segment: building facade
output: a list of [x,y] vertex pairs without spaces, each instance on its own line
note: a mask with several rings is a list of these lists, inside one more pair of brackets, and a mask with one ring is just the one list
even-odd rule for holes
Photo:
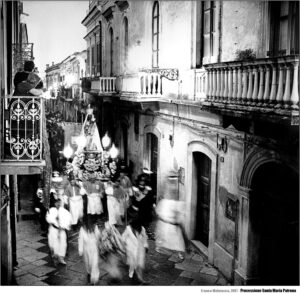
[[[90,1],[89,10],[82,23],[87,29],[87,70],[82,85],[97,112],[97,120],[101,137],[107,131],[120,150],[120,155],[132,169],[134,179],[144,166],[153,171],[155,176],[154,182],[157,199],[165,197],[183,200],[185,204],[185,227],[191,240],[208,258],[209,262],[221,270],[225,276],[235,284],[299,285],[299,144],[298,140],[299,124],[299,3],[291,1],[277,2],[211,1]],[[170,174],[177,175],[176,184],[170,180]]]
[[81,111],[84,98],[84,94],[81,87],[81,79],[85,76],[86,54],[86,49],[81,52],[76,52],[66,58],[61,62],[56,64],[52,63],[52,66],[46,65],[46,82],[47,90],[49,90],[51,99],[47,102],[47,106],[51,108],[52,111],[59,111],[62,115],[62,119],[66,122],[71,122],[82,123],[83,119],[83,114]]
[[29,176],[38,177],[43,171],[46,155],[43,129],[44,123],[43,102],[40,97],[33,98],[27,97],[12,97],[14,88],[13,81],[14,74],[18,71],[23,70],[24,60],[33,60],[33,44],[28,42],[27,28],[23,18],[27,15],[23,12],[23,5],[21,1],[0,1],[0,84],[1,134],[0,154],[1,214],[1,285],[8,285],[12,283],[13,271],[13,267],[17,265],[16,246],[16,238],[17,216],[21,208],[19,205],[21,185],[20,180],[23,176]]

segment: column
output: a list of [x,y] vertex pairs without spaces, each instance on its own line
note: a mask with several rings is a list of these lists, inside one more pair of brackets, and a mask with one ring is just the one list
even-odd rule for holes
[[262,105],[262,101],[264,92],[264,69],[263,65],[260,65],[259,68],[259,90],[257,98],[258,102],[256,106],[260,106]]
[[298,60],[293,63],[294,70],[293,71],[293,82],[291,98],[292,105],[292,109],[297,110],[299,109],[299,100],[298,83],[298,72],[299,62]]
[[242,89],[241,102],[243,105],[246,101],[247,95],[248,84],[247,86],[248,82],[248,73],[247,75],[248,69],[246,68],[243,69],[242,84]]
[[228,101],[229,103],[232,98],[233,88],[232,82],[233,84],[232,73],[232,68],[229,68],[228,71]]
[[278,88],[276,98],[276,104],[275,108],[280,108],[282,107],[283,99],[283,65],[281,64],[279,64],[279,71]]
[[268,103],[270,92],[270,69],[269,65],[266,65],[265,68],[266,73],[265,78],[265,91],[263,97],[263,105],[265,108],[268,104]]
[[272,64],[272,74],[271,91],[270,96],[269,107],[274,107],[274,105],[276,101],[276,93],[277,87],[276,70],[276,65],[274,64]]
[[249,81],[248,85],[247,100],[247,105],[250,105],[251,103],[253,88],[253,75],[252,68],[250,65],[248,68]]
[[232,102],[235,101],[235,100],[237,96],[237,69],[235,68],[233,68],[233,81],[232,88],[233,86],[232,95]]
[[285,88],[283,98],[284,108],[289,108],[290,104],[290,98],[291,94],[290,87],[290,64],[286,64],[285,67],[286,76],[285,83]]
[[224,103],[228,98],[228,68],[225,68],[224,71],[224,85],[223,98]]
[[241,65],[238,69],[237,78],[237,95],[236,104],[239,104],[241,99],[242,91],[242,70]]
[[258,92],[258,70],[256,66],[253,70],[254,78],[254,84],[252,96],[252,101],[251,105],[254,106],[256,103]]
[[253,234],[251,229],[250,208],[250,198],[249,196],[251,191],[250,188],[239,186],[239,225],[239,255],[238,266],[235,272],[235,284],[248,284],[252,280],[256,280],[258,275],[257,266],[257,250],[252,242],[253,238]]

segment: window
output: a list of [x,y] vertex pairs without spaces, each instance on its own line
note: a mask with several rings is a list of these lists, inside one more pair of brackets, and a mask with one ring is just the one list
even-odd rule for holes
[[92,46],[91,51],[91,53],[92,57],[91,55],[92,61],[91,59],[92,69],[92,75],[95,75],[96,73],[96,69],[95,71],[96,67],[96,50],[95,46]]
[[196,22],[197,27],[196,44],[196,67],[202,67],[203,63],[207,63],[216,61],[217,57],[218,48],[217,47],[217,25],[216,2],[214,1],[197,1],[197,18]]
[[99,24],[100,27],[99,32],[99,38],[97,44],[97,74],[100,74],[101,76],[102,69],[101,71],[102,59],[102,30],[101,21]]
[[123,23],[124,37],[124,48],[123,65],[125,71],[127,67],[128,51],[128,20],[125,16]]
[[110,49],[109,47],[110,51],[109,53],[110,59],[110,76],[113,76],[113,30],[111,27],[109,31],[110,41]]
[[90,48],[88,48],[87,51],[86,67],[86,71],[89,77],[90,73]]
[[295,54],[299,54],[299,2],[293,1],[283,1],[279,2],[272,1],[270,4],[270,33],[269,56],[277,56]]
[[152,67],[158,67],[159,61],[159,5],[157,1],[154,4],[153,8],[152,19]]

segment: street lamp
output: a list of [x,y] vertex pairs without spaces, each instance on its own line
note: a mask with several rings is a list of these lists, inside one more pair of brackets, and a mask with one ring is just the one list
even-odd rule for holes
[[76,138],[76,142],[78,146],[79,149],[80,147],[80,149],[85,147],[87,142],[87,140],[85,136],[81,135]]
[[64,149],[63,152],[64,156],[68,159],[73,155],[73,150],[70,145],[69,143]]
[[114,159],[118,156],[119,151],[118,150],[115,146],[114,143],[109,151],[111,158]]
[[102,141],[102,145],[105,150],[110,146],[111,142],[111,140],[106,131],[104,138],[103,136]]

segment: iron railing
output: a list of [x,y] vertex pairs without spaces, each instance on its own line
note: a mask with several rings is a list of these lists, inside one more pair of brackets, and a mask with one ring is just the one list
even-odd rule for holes
[[3,128],[2,131],[3,131],[1,159],[3,161],[41,161],[43,156],[42,131],[42,127],[44,112],[44,102],[42,97],[31,97],[15,96],[6,98],[3,104],[2,102],[3,114],[2,116],[3,120],[2,124]]

